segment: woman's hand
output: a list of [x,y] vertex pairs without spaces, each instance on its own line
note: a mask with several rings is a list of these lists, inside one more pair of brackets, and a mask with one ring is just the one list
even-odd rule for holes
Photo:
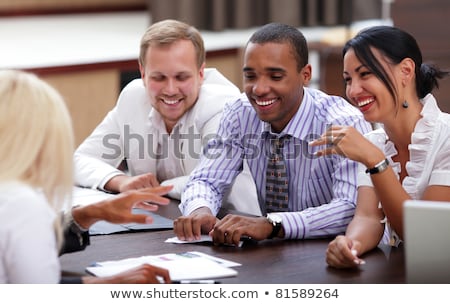
[[341,235],[335,238],[334,240],[329,243],[326,253],[326,260],[327,264],[333,267],[338,268],[354,268],[365,263],[366,262],[358,257],[358,253],[361,246],[358,241],[353,241],[349,238],[345,236]]
[[385,158],[384,154],[381,150],[362,135],[359,131],[352,127],[348,126],[341,126],[335,125],[331,127],[317,139],[309,143],[310,146],[314,146],[327,145],[324,149],[320,150],[315,153],[316,156],[323,156],[333,154],[338,154],[346,157],[352,160],[362,163],[367,167],[371,168]]

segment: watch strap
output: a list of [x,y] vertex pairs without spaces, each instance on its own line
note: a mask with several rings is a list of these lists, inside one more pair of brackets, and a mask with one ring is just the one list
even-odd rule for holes
[[282,223],[281,222],[277,222],[273,221],[270,217],[267,217],[267,218],[269,222],[272,226],[272,231],[268,238],[269,239],[271,239],[277,236],[281,229],[282,225]]
[[384,160],[375,165],[373,168],[369,168],[364,172],[371,174],[371,175],[383,172],[384,171],[389,167],[389,161],[386,159],[384,159]]

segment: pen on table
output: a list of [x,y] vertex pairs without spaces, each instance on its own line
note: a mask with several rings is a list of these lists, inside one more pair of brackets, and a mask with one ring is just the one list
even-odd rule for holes
[[177,281],[172,281],[172,283],[177,284],[220,284],[220,282],[219,281],[211,280],[181,280]]

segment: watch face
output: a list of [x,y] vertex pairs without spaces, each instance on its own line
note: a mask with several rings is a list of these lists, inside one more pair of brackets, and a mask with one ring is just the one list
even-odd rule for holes
[[282,222],[282,217],[277,214],[268,214],[267,217],[268,218],[270,222],[274,223],[279,224]]

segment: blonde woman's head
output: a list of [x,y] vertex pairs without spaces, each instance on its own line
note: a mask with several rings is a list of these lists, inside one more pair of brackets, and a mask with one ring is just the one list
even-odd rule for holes
[[0,178],[0,182],[19,181],[27,184],[44,192],[51,206],[57,211],[61,209],[64,203],[69,201],[73,182],[73,165],[72,156],[74,147],[73,132],[70,117],[62,97],[56,90],[33,74],[20,71],[5,70],[0,72]]

